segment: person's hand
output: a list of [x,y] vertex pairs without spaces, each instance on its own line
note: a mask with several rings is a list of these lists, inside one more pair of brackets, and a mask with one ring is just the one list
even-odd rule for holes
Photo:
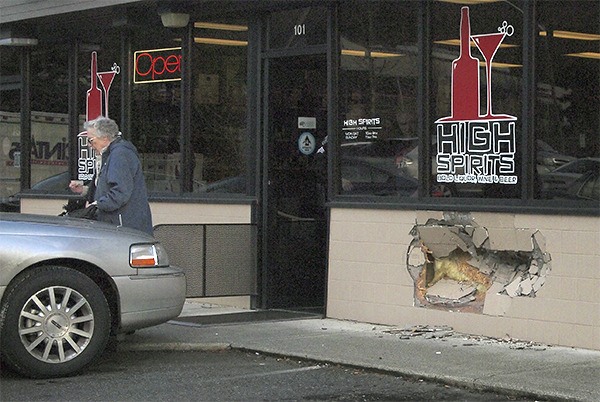
[[83,181],[77,180],[71,180],[69,184],[69,188],[72,192],[76,193],[81,194],[84,192],[84,187]]

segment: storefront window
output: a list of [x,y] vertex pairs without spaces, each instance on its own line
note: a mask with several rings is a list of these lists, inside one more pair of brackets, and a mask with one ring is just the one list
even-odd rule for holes
[[476,3],[467,6],[451,2],[436,1],[432,8],[431,23],[433,39],[432,48],[432,95],[434,119],[434,127],[430,127],[432,196],[510,198],[520,197],[523,178],[521,174],[521,156],[522,138],[521,127],[523,15],[521,1]]
[[2,47],[0,61],[0,142],[1,146],[0,151],[0,211],[14,211],[17,207],[16,203],[10,197],[20,190],[20,88],[21,84],[20,77],[20,48]]
[[31,56],[31,160],[31,179],[32,189],[51,194],[68,193],[68,150],[69,136],[68,113],[68,57],[67,50],[63,45],[37,46]]
[[191,51],[191,82],[186,84],[191,86],[191,127],[187,143],[191,146],[190,166],[182,166],[181,145],[181,75],[182,69],[181,32],[159,29],[151,35],[145,31],[134,40],[134,50],[135,70],[132,99],[132,140],[140,151],[149,192],[154,193],[167,192],[182,193],[182,169],[189,169],[192,182],[189,188],[196,193],[220,192],[229,193],[246,193],[247,148],[244,142],[247,137],[246,126],[247,24],[240,21],[228,20],[224,21],[193,21],[193,47]]
[[132,42],[134,69],[131,100],[131,132],[126,137],[138,148],[149,193],[166,192],[180,193],[180,165],[181,161],[180,144],[181,88],[181,34],[168,29],[158,28],[152,31],[146,30],[135,33]]
[[536,195],[543,199],[566,199],[581,202],[590,201],[597,204],[600,199],[600,96],[600,46],[599,7],[595,1],[573,1],[565,2],[541,1],[536,4],[537,18],[536,43],[536,86],[535,125],[537,162],[536,167]]
[[193,154],[193,191],[204,193],[246,193],[247,143],[246,121],[247,89],[247,62],[248,28],[244,21],[234,20],[226,21],[195,21],[194,26],[194,38],[192,79],[191,120],[191,143]]
[[339,17],[340,54],[339,134],[341,173],[341,193],[347,195],[388,195],[415,196],[418,188],[417,153],[417,82],[418,77],[417,44],[417,6],[402,2],[373,2],[351,1],[341,3]]

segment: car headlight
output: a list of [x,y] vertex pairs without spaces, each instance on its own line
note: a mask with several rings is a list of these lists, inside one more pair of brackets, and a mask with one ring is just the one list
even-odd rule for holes
[[167,266],[169,265],[168,257],[166,252],[162,245],[158,243],[153,244],[135,244],[130,247],[130,266],[136,268],[147,268]]

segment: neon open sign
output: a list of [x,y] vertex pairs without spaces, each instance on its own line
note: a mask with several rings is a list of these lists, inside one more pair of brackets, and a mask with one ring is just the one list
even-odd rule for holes
[[152,83],[181,80],[181,46],[174,48],[169,48],[146,50],[142,50],[134,52],[134,83],[138,84],[145,83]]

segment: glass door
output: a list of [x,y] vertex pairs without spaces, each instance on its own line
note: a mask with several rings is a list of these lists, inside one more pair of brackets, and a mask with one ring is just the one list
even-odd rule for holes
[[320,310],[324,307],[327,258],[327,222],[325,205],[327,190],[327,161],[325,142],[327,134],[327,63],[325,55],[304,55],[269,59],[268,110],[265,120],[267,127],[267,141],[265,209],[265,265],[266,303],[268,308],[305,309],[315,309]]

